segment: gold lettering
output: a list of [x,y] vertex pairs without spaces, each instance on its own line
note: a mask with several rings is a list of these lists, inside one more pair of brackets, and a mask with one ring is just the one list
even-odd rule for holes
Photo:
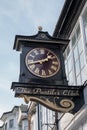
[[36,94],[41,93],[41,89],[40,88],[36,88],[34,89],[33,90],[33,94]]
[[68,90],[64,90],[63,93],[64,96],[79,96],[79,92],[78,91]]

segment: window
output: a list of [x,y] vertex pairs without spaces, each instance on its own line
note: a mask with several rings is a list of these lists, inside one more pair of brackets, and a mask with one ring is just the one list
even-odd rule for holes
[[[81,34],[80,31],[80,26],[79,23],[74,34],[72,38],[72,51],[73,55],[74,69],[75,77],[77,86],[78,85],[84,84],[83,83],[83,79],[82,81],[83,77],[82,72],[84,67],[85,67],[84,51],[83,47]],[[73,37],[75,37],[75,41],[74,42],[76,43],[73,44]]]
[[80,34],[80,25],[78,24],[76,31],[76,35],[77,39],[79,38]]
[[14,119],[10,119],[12,120],[9,120],[9,128],[13,128],[14,124]]
[[83,15],[84,28],[85,30],[86,41],[87,43],[87,7]]
[[72,38],[72,46],[74,46],[76,42],[76,39],[75,34]]
[[74,57],[75,63],[78,59],[78,53],[77,46],[75,46],[75,48],[73,49],[74,55]]
[[70,47],[69,44],[66,50],[67,52],[67,57],[69,55],[70,51]]
[[85,63],[84,57],[84,53],[81,53],[80,56],[80,65],[81,69],[84,67]]
[[42,130],[46,130],[45,129],[49,130],[53,129],[51,128],[55,126],[54,125],[53,123],[55,122],[55,115],[54,117],[55,113],[55,112],[52,111],[43,106],[42,107]]
[[42,107],[43,106],[39,105],[39,117],[40,127],[39,125],[40,129],[41,130],[42,130]]
[[82,39],[80,29],[80,24],[78,23],[77,27],[76,27],[74,32],[71,38],[71,41],[66,49],[64,53],[65,65],[66,74],[67,78],[69,81],[69,85],[77,85],[75,84],[79,85],[83,84],[85,80],[87,75],[82,73],[84,73],[85,63],[86,63],[85,59],[84,48],[82,41]]
[[74,46],[76,44],[77,40],[80,36],[81,35],[80,30],[80,25],[78,23],[78,25],[74,34],[74,36],[73,34],[71,41],[72,39],[72,46]]

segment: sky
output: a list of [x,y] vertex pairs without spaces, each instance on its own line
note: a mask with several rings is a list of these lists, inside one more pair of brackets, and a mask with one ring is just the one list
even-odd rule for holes
[[48,31],[48,33],[52,36],[53,33],[56,25],[62,8],[65,0],[1,0],[0,3],[0,118],[4,112],[6,112],[11,111],[14,106],[17,105],[25,104],[24,100],[22,99],[16,98],[15,99],[13,90],[11,90],[11,86],[12,82],[18,82],[19,77],[20,61],[20,53],[13,50],[15,35],[24,35],[26,36],[33,35],[37,34],[38,30],[38,26],[42,26],[43,30],[44,31]]

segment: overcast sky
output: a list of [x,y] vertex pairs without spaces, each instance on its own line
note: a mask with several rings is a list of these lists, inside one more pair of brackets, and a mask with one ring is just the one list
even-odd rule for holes
[[20,53],[13,50],[15,35],[34,35],[36,34],[38,30],[38,26],[42,26],[43,27],[43,31],[48,31],[50,35],[52,35],[54,30],[59,16],[65,0],[1,0],[0,3],[0,60],[1,58],[0,63],[0,117],[4,112],[11,111],[14,106],[17,105],[21,105],[21,103],[24,103],[23,99],[15,98],[14,96],[14,92],[10,89],[11,87],[12,82],[17,82],[19,77],[19,70],[20,62],[19,64],[20,58],[19,60]]

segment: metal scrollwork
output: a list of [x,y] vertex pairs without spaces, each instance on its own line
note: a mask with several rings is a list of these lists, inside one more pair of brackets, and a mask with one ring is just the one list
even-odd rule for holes
[[74,104],[71,100],[67,99],[63,99],[60,101],[60,105],[65,108],[73,109],[74,108]]

